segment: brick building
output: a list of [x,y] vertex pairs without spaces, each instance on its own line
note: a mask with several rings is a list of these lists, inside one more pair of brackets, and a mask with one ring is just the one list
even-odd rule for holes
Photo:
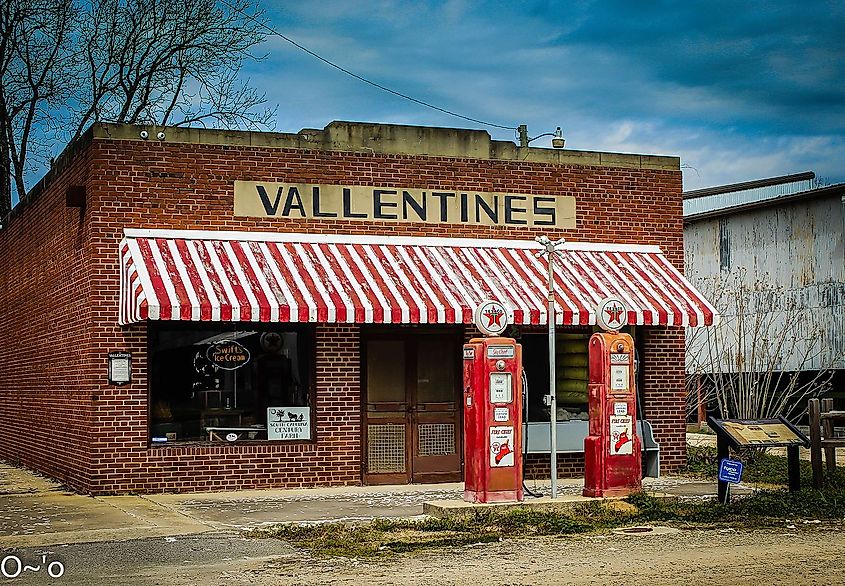
[[[537,434],[549,424],[540,398],[549,384],[542,266],[532,239],[540,233],[568,240],[557,275],[560,306],[557,381],[560,475],[581,474],[586,423],[586,342],[595,325],[595,302],[611,294],[625,299],[638,351],[641,410],[659,446],[662,470],[672,470],[684,462],[684,327],[711,324],[712,309],[673,267],[683,267],[681,175],[678,158],[518,147],[478,131],[336,122],[323,129],[280,134],[97,125],[65,151],[48,174],[14,210],[0,231],[0,457],[58,478],[77,490],[93,493],[145,492],[450,480],[461,479],[460,343],[473,335],[472,309],[483,297],[497,297],[512,309],[529,379],[528,420]],[[548,475],[549,459],[539,437],[527,461],[527,475]]]

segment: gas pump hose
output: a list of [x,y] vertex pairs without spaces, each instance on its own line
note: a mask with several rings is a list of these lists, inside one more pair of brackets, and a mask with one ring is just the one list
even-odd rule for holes
[[528,437],[530,426],[527,421],[528,415],[528,378],[523,367],[521,376],[522,384],[523,419],[525,420],[525,437],[523,443],[522,485],[524,492],[534,498],[539,498],[544,495],[538,492],[536,493],[529,489],[525,482],[525,472],[528,450]]

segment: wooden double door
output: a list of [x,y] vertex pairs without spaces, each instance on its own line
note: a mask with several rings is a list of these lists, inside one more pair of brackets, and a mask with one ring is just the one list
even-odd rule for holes
[[446,333],[372,334],[364,337],[363,359],[364,363],[364,481],[368,484],[418,483],[458,481],[462,478],[461,367],[461,336],[459,332]]

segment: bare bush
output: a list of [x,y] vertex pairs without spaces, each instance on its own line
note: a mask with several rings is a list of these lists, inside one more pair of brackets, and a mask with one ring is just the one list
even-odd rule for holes
[[716,406],[720,418],[762,419],[782,415],[788,418],[800,416],[806,408],[807,400],[829,390],[833,369],[844,358],[833,354],[831,344],[826,343],[826,332],[801,298],[801,292],[774,285],[765,279],[747,282],[744,273],[717,276],[699,286],[722,315],[719,324],[710,328],[690,328],[687,332],[687,355],[686,359],[688,411],[693,414],[701,401]]

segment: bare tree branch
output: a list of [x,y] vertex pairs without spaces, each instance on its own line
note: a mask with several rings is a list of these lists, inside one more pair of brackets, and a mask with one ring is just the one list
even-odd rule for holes
[[263,17],[250,0],[153,0],[6,0],[0,8],[0,145],[5,183],[0,181],[0,221],[11,209],[13,181],[19,199],[26,196],[25,175],[35,165],[43,164],[63,144],[81,136],[91,124],[102,121],[163,125],[219,125],[232,128],[273,129],[276,110],[266,108],[266,96],[250,88],[240,69],[245,60],[258,60],[251,51],[267,37]]

